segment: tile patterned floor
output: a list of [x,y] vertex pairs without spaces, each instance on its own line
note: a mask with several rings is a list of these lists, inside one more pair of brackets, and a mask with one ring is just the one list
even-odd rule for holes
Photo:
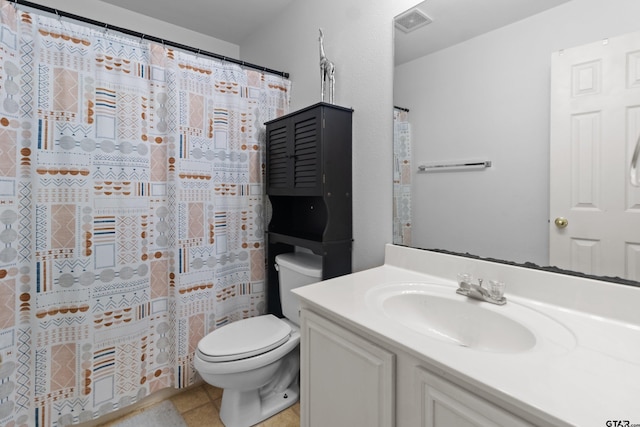
[[[222,395],[222,390],[204,383],[203,385],[193,387],[170,398],[170,399],[189,427],[224,427],[219,418],[219,412]],[[300,427],[299,419],[300,413],[299,402],[257,425],[257,427]],[[128,414],[123,417],[101,425],[100,427],[109,427],[114,425],[121,421],[122,419],[139,413],[137,410],[136,413]]]

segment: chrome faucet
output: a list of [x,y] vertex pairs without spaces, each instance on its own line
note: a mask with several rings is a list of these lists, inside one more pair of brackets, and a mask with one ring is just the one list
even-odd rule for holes
[[464,295],[470,298],[491,303],[493,304],[502,305],[506,304],[506,298],[502,295],[498,298],[492,296],[488,289],[484,288],[482,285],[483,279],[478,279],[478,284],[472,283],[470,277],[466,277],[466,278],[459,280],[459,286],[455,293],[462,295]]

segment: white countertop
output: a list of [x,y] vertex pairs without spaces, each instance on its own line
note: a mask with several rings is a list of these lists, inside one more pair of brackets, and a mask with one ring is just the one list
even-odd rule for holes
[[[640,288],[567,276],[389,245],[383,266],[317,283],[294,290],[304,303],[330,313],[354,327],[365,331],[384,342],[388,342],[463,381],[552,424],[581,426],[606,426],[607,420],[627,420],[640,425],[640,321],[636,321],[640,310]],[[440,341],[411,330],[374,311],[365,302],[366,292],[377,285],[403,282],[432,283],[450,287],[453,294],[457,286],[455,278],[460,269],[475,269],[474,274],[488,272],[487,278],[508,278],[506,293],[508,304],[524,306],[558,322],[572,334],[576,341],[569,340],[565,345],[545,340],[544,330],[536,331],[540,345],[521,353],[499,353],[476,350]]]

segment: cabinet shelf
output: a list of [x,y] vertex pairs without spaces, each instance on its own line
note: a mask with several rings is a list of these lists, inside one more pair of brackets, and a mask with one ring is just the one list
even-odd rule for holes
[[317,239],[312,236],[285,234],[273,232],[268,232],[269,243],[280,243],[295,246],[303,247],[309,249],[318,255],[323,256],[327,255],[326,251],[336,246],[342,246],[347,245],[350,247],[352,243],[351,239],[332,241],[326,241]]
[[319,255],[323,255],[321,251],[323,241],[316,236],[303,233],[294,233],[286,234],[274,232],[269,232],[270,242],[279,243],[284,243],[296,246],[306,247]]

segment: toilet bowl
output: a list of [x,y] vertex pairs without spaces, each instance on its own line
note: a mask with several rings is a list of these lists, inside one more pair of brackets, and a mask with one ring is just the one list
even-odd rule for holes
[[321,256],[303,252],[276,255],[276,264],[279,276],[282,310],[286,318],[279,318],[271,314],[262,315],[234,322],[215,330],[202,338],[198,344],[194,360],[194,367],[205,382],[223,389],[220,417],[226,427],[247,427],[261,422],[295,403],[299,396],[299,352],[300,332],[298,326],[298,314],[297,301],[289,290],[303,285],[319,281],[321,277]]
[[298,382],[299,362],[298,346],[300,339],[299,329],[289,322],[271,315],[264,315],[236,322],[219,329],[227,334],[210,334],[201,340],[196,351],[194,366],[205,382],[224,389],[220,413],[221,420],[228,427],[251,426],[279,412],[297,401],[299,394]]

